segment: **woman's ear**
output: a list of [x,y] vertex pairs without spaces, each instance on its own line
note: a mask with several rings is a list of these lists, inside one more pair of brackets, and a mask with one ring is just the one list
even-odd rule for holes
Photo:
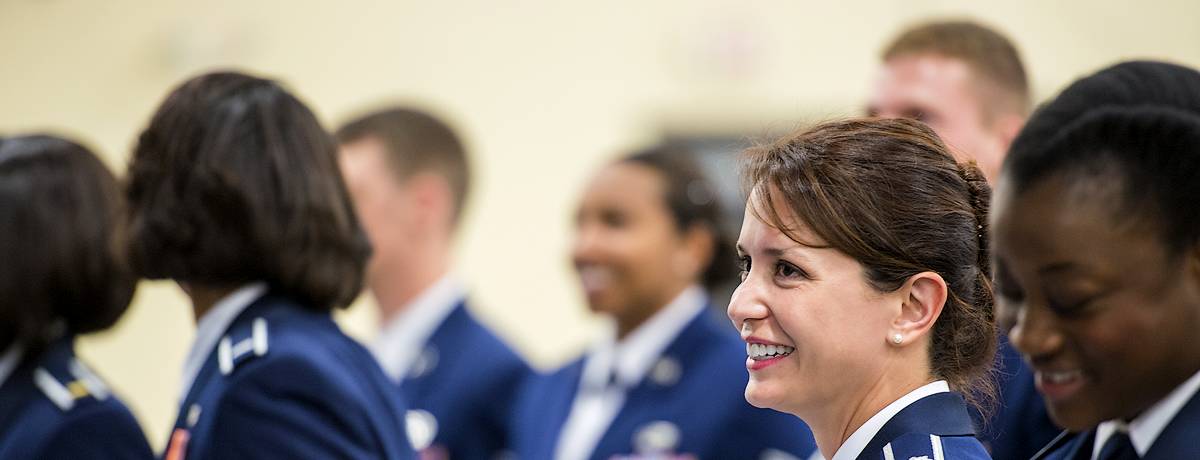
[[901,294],[903,301],[899,314],[894,318],[888,339],[894,346],[899,346],[916,341],[931,329],[942,312],[948,297],[948,286],[941,276],[933,272],[922,272],[912,276],[908,280],[901,288]]

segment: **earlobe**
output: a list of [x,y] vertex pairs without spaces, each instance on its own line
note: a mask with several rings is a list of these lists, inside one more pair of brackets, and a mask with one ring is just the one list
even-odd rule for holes
[[902,288],[904,299],[899,314],[893,322],[893,332],[891,338],[892,343],[898,345],[907,342],[912,342],[915,338],[923,335],[933,327],[943,309],[948,296],[948,288],[941,276],[933,272],[922,272],[911,277]]

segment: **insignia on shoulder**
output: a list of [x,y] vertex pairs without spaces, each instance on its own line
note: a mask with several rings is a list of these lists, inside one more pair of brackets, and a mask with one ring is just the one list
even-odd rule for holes
[[235,367],[253,358],[265,355],[268,350],[268,332],[266,319],[260,317],[253,320],[250,337],[241,338],[234,344],[234,337],[238,335],[236,330],[222,338],[218,345],[218,364],[222,375],[229,375]]
[[78,399],[90,397],[97,400],[104,400],[108,398],[110,392],[106,384],[95,374],[77,359],[73,358],[68,362],[66,376],[57,376],[45,367],[40,367],[35,370],[33,378],[36,385],[57,407],[64,411],[72,409]]
[[883,447],[883,457],[887,460],[942,460],[946,457],[940,435],[909,433],[891,441]]

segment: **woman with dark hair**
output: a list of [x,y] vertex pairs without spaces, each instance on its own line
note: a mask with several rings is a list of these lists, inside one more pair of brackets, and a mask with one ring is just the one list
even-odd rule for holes
[[398,393],[367,351],[340,331],[330,316],[331,309],[349,304],[360,290],[369,246],[355,216],[337,167],[335,143],[306,106],[274,82],[237,73],[211,73],[187,81],[167,97],[139,139],[128,174],[129,232],[133,268],[143,278],[175,280],[190,297],[197,324],[196,339],[186,359],[182,403],[166,453],[166,459],[237,458],[411,458],[413,453],[405,437],[404,406]]
[[0,140],[0,258],[0,340],[0,458],[77,459],[149,459],[154,457],[140,427],[126,406],[75,356],[74,343],[76,335],[104,330],[113,325],[125,311],[134,292],[136,279],[128,268],[122,241],[117,235],[124,204],[115,178],[91,151],[73,142],[52,136],[34,135]]
[[603,168],[588,184],[577,214],[573,261],[591,310],[611,318],[611,331],[582,357],[550,375],[536,378],[524,387],[516,405],[515,450],[519,459],[605,459],[629,456],[683,456],[727,459],[756,458],[773,453],[805,458],[814,450],[807,428],[795,418],[749,406],[739,394],[747,379],[739,367],[744,347],[711,310],[706,290],[733,276],[733,255],[721,232],[720,211],[713,188],[702,176],[690,153],[677,148],[663,147],[627,156]]
[[1009,337],[1034,370],[1036,383],[1055,421],[1069,430],[1040,454],[1046,458],[1095,460],[1200,458],[1200,342],[1196,339],[1200,326],[1200,216],[1195,201],[1200,194],[1200,71],[1159,62],[1128,62],[1111,67],[1076,82],[1036,112],[1017,139],[1002,170],[993,219],[998,309],[1015,322]]
[[822,124],[745,152],[743,176],[750,196],[738,246],[743,273],[728,313],[748,346],[750,379],[744,393],[749,403],[794,414],[808,423],[824,456],[832,460],[892,458],[969,459],[988,458],[969,417],[966,402],[985,403],[994,392],[988,377],[997,341],[988,273],[986,222],[989,187],[974,165],[958,165],[928,126],[912,120],[854,119]]

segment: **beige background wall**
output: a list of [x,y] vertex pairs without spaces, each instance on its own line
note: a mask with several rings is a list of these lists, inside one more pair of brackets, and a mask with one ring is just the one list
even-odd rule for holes
[[[483,317],[539,367],[555,366],[578,352],[594,326],[582,305],[566,259],[572,210],[581,183],[598,164],[624,149],[655,140],[663,131],[760,133],[788,128],[803,120],[856,114],[869,86],[880,46],[905,23],[929,17],[964,16],[985,20],[1010,34],[1024,53],[1039,99],[1052,94],[1074,78],[1125,57],[1160,57],[1200,67],[1200,3],[1192,0],[1127,2],[1110,0],[973,2],[966,6],[947,1],[668,0],[648,1],[475,0],[367,2],[267,1],[0,0],[0,134],[44,129],[81,137],[102,152],[109,164],[121,174],[134,137],[165,93],[183,78],[213,67],[235,67],[283,79],[330,125],[381,101],[416,101],[433,107],[455,121],[472,148],[476,165],[476,187],[457,258],[459,272],[469,281]],[[178,289],[167,283],[143,283],[127,316],[114,330],[82,340],[81,351],[132,405],[155,445],[161,447],[174,414],[182,359],[192,337],[191,314]],[[340,319],[354,335],[369,339],[375,318],[365,300]]]

